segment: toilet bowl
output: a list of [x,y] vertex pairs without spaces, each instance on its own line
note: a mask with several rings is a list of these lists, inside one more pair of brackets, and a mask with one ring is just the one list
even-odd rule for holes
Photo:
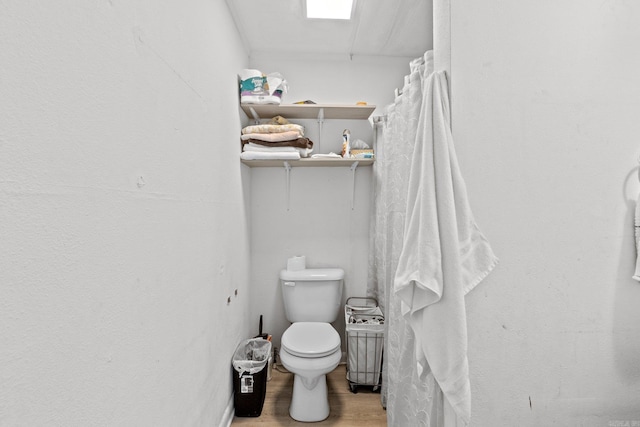
[[290,415],[293,419],[304,422],[314,422],[326,419],[330,412],[326,382],[326,374],[334,370],[338,365],[341,359],[341,347],[340,337],[336,330],[328,323],[320,322],[298,322],[293,324],[283,333],[280,354],[281,365],[294,374],[294,383],[291,403],[289,410]]
[[296,420],[306,422],[320,421],[328,417],[330,411],[327,392],[326,375],[337,367],[342,357],[340,335],[330,324],[336,320],[340,310],[344,275],[344,270],[339,268],[305,269],[299,270],[282,270],[280,274],[281,286],[286,318],[292,323],[282,336],[281,342],[280,359],[283,366],[294,374],[294,383],[289,411],[291,417]]

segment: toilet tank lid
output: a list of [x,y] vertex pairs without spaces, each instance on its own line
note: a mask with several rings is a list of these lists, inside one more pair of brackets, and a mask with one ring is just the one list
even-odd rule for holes
[[297,271],[281,270],[280,277],[282,280],[301,281],[316,281],[339,280],[344,279],[344,270],[340,268],[320,268],[316,269],[306,269]]

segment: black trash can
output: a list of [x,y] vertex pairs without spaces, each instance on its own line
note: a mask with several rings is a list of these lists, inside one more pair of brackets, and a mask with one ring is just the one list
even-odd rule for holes
[[257,417],[261,414],[265,398],[267,385],[268,364],[268,360],[271,353],[271,342],[261,338],[245,340],[239,344],[234,354],[232,362],[232,371],[234,390],[234,401],[235,415],[239,417]]

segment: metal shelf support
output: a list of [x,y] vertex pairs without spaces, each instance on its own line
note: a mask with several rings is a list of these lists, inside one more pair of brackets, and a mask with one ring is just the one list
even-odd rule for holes
[[359,163],[360,162],[356,161],[350,166],[350,169],[352,173],[352,189],[351,206],[351,210],[354,210],[355,197],[356,189],[355,173],[358,165]]
[[250,111],[256,125],[260,124],[260,117],[257,113],[255,109],[253,107],[249,107],[249,111]]
[[322,132],[324,120],[324,108],[320,108],[318,112],[317,120],[318,124],[318,147],[317,152],[322,152],[321,150],[322,136]]
[[291,165],[286,161],[285,160],[284,165],[286,176],[286,185],[285,189],[286,193],[286,210],[289,211],[290,209],[290,179]]

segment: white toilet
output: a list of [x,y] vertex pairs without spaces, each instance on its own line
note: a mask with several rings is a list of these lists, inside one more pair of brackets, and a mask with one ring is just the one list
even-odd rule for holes
[[340,311],[343,285],[344,271],[338,267],[325,269],[306,269],[298,271],[283,270],[280,275],[286,318],[293,324],[283,333],[279,355],[282,365],[294,375],[294,384],[289,413],[293,419],[304,422],[314,422],[324,420],[330,413],[325,375],[337,367],[341,359],[341,342],[339,333],[329,324],[336,320]]

